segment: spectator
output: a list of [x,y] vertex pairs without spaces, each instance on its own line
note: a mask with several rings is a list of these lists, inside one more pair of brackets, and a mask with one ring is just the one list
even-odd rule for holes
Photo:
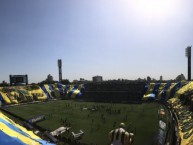
[[109,132],[109,141],[111,145],[131,145],[133,143],[134,139],[134,134],[132,133],[127,132],[125,129],[125,125],[124,123],[120,123],[119,128],[116,129]]

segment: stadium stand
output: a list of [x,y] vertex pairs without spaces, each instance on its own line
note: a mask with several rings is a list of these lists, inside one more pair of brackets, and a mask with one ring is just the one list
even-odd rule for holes
[[[63,85],[59,83],[54,84],[34,85],[11,87],[0,87],[0,100],[2,105],[18,105],[24,103],[32,103],[38,101],[38,102],[56,99],[76,99],[85,101],[104,102],[142,103],[142,101],[147,100],[156,101],[165,105],[168,110],[170,128],[168,128],[166,138],[172,138],[165,140],[178,145],[193,145],[193,82],[181,81],[182,82],[152,83],[147,84],[144,82],[109,82],[93,83],[89,83],[85,85]],[[27,131],[21,126],[15,123],[10,119],[4,115],[5,114],[0,113],[0,130],[1,128],[0,136],[5,138],[10,139],[10,143],[16,140],[17,144],[27,144],[32,141],[35,144],[43,144],[46,142],[31,132]],[[21,128],[21,132],[16,132]],[[17,135],[22,137],[16,138]],[[9,128],[11,123],[11,129]],[[51,134],[46,134],[49,136]],[[17,130],[16,128],[20,128]]]
[[154,92],[156,85],[155,83],[149,84],[148,87],[147,91],[144,93],[143,100],[147,100],[147,96],[150,94],[154,94],[156,99],[154,100],[160,101],[168,108],[169,114],[168,118],[170,118],[169,124],[168,134],[167,138],[171,138],[165,140],[167,141],[169,140],[169,144],[184,145],[193,145],[193,94],[193,82],[181,81],[182,82],[172,83],[168,83],[158,91],[158,95]]
[[104,102],[120,102],[129,103],[127,102],[134,103],[141,103],[141,100],[144,93],[144,90],[145,82],[103,82],[101,83],[90,83],[85,85],[85,90],[83,94],[82,99],[85,101]]
[[1,141],[0,141],[2,145],[25,145],[29,144],[36,145],[55,145],[53,144],[48,142],[35,135],[32,131],[29,131],[23,127],[18,124],[17,124],[9,118],[2,113],[0,111],[0,135]]
[[5,105],[16,104],[27,103],[37,101],[43,101],[57,99],[74,99],[79,98],[82,96],[82,92],[85,90],[84,85],[66,85],[66,86],[59,83],[55,84],[52,84],[36,85],[21,86],[3,87],[0,88],[0,98],[1,104]]

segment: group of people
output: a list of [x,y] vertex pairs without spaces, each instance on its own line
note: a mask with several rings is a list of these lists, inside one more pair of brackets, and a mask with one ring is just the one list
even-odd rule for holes
[[180,96],[179,100],[180,98],[180,101],[184,104],[182,105],[186,105],[189,106],[189,110],[192,111],[193,111],[193,91],[187,91],[187,92]]

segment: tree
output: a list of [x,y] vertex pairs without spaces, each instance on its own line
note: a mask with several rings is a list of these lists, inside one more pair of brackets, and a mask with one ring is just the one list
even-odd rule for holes
[[151,82],[151,77],[149,75],[147,78],[148,83],[149,82]]
[[1,84],[0,82],[0,87],[5,87],[10,85],[6,82],[4,81],[3,80]]
[[67,79],[64,79],[60,82],[65,85],[66,85],[70,83],[71,82]]
[[182,74],[181,74],[176,77],[176,81],[180,81],[185,80],[185,76]]

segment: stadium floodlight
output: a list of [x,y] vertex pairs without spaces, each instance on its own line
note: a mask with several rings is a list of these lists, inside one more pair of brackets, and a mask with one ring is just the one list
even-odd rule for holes
[[186,57],[192,56],[191,55],[191,46],[188,46],[186,49]]
[[58,63],[59,75],[59,80],[61,83],[62,79],[62,60],[60,59],[58,59]]
[[187,47],[185,53],[186,51],[186,56],[188,59],[188,81],[191,81],[191,46],[189,46]]

